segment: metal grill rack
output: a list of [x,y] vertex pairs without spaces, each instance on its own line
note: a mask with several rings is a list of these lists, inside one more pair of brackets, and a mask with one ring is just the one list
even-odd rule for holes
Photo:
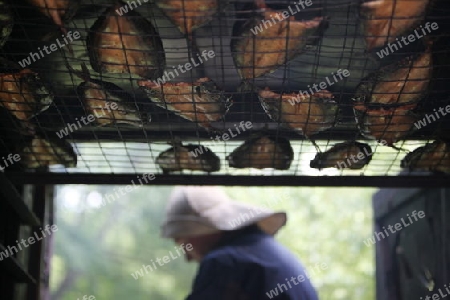
[[[228,1],[210,22],[194,31],[191,39],[182,34],[154,2],[143,3],[132,10],[152,23],[161,38],[166,61],[165,72],[173,71],[173,67],[192,61],[195,52],[214,51],[216,56],[178,76],[169,82],[193,82],[203,77],[209,77],[233,103],[228,112],[221,120],[212,122],[213,131],[206,131],[200,123],[186,120],[167,110],[155,105],[137,83],[141,78],[135,75],[97,72],[92,68],[88,53],[87,38],[95,21],[116,1],[82,1],[73,17],[64,23],[67,30],[80,33],[81,37],[70,43],[72,54],[67,46],[44,56],[26,67],[39,75],[54,95],[53,101],[48,108],[25,122],[18,121],[9,110],[1,107],[0,134],[1,157],[6,158],[8,154],[21,153],[34,135],[60,143],[64,140],[70,143],[77,157],[77,167],[56,165],[48,167],[44,158],[37,153],[30,154],[35,166],[31,168],[22,161],[5,168],[6,175],[16,183],[127,183],[141,173],[155,173],[154,184],[233,184],[314,185],[409,186],[413,184],[427,186],[443,186],[449,182],[446,174],[431,175],[426,172],[409,171],[400,167],[400,162],[408,152],[436,140],[449,140],[450,134],[449,118],[443,117],[419,130],[413,130],[393,148],[380,145],[374,140],[362,135],[355,118],[354,105],[355,90],[366,76],[399,62],[412,55],[421,55],[428,45],[420,39],[380,60],[375,53],[366,51],[361,24],[360,1],[347,1],[313,0],[311,6],[295,14],[295,20],[309,20],[315,17],[328,18],[328,25],[315,44],[307,46],[302,53],[279,67],[273,72],[251,80],[244,87],[236,68],[230,43],[238,38],[235,34],[246,20],[259,12],[252,1]],[[325,151],[341,141],[357,141],[369,143],[374,153],[369,164],[358,170],[340,170],[333,168],[319,170],[310,168],[310,162],[318,151],[310,139],[268,116],[261,105],[256,91],[268,87],[277,93],[296,93],[333,76],[339,69],[349,71],[351,75],[328,86],[338,107],[335,121],[332,127],[311,137],[320,151]],[[111,82],[131,95],[127,100],[138,116],[151,115],[151,121],[134,126],[119,124],[101,126],[91,123],[81,126],[60,140],[56,133],[70,124],[75,124],[89,115],[89,110],[82,100],[78,86],[83,80],[79,76],[84,64],[92,79]],[[423,22],[437,22],[440,28],[428,36],[432,42],[433,70],[428,88],[414,112],[422,118],[436,109],[450,104],[448,83],[449,77],[449,4],[444,0],[437,0],[430,4]],[[26,1],[7,2],[14,20],[13,30],[0,52],[2,57],[12,62],[18,62],[61,37],[61,30],[51,20]],[[294,157],[288,170],[258,169],[251,168],[237,169],[229,166],[226,157],[254,133],[261,131],[271,135],[276,139],[287,138],[292,145]],[[220,171],[211,173],[187,170],[165,174],[155,161],[159,154],[181,140],[183,144],[206,145],[220,158]],[[242,122],[251,122],[252,128],[226,141],[212,142],[210,138],[234,128]],[[293,5],[293,1],[267,1],[266,5],[271,9],[282,11]],[[3,60],[1,73],[12,72]],[[26,127],[32,123],[33,131]],[[3,107],[8,101],[2,98]]]

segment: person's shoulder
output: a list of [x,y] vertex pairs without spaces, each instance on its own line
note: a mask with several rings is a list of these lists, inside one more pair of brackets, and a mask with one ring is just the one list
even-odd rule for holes
[[227,246],[223,246],[219,248],[215,249],[211,251],[203,258],[202,262],[215,262],[213,261],[219,262],[225,264],[231,264],[235,262],[236,260],[237,253],[235,247],[228,245]]

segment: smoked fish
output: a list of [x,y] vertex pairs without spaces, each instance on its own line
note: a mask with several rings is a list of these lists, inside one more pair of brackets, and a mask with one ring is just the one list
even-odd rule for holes
[[164,173],[186,170],[210,172],[220,171],[220,158],[208,148],[200,145],[192,145],[194,144],[183,145],[180,143],[175,143],[171,148],[159,154],[156,160],[156,162],[162,169]]
[[294,156],[293,150],[288,139],[281,137],[266,135],[255,134],[248,139],[241,145],[237,148],[229,155],[225,158],[229,161],[229,166],[235,168],[255,168],[259,169],[270,168],[281,170],[287,170],[289,169]]
[[19,71],[13,71],[5,73],[0,73],[0,104],[4,107],[19,120],[23,121],[27,121],[34,116],[48,108],[53,102],[53,94],[40,78],[38,74],[28,69],[23,69]]
[[372,1],[366,1],[362,3],[361,8],[362,24],[365,37],[366,47],[368,51],[386,44],[394,42],[397,38],[407,33],[418,26],[423,19],[430,0],[374,0]]
[[313,19],[304,21],[297,21],[294,16],[285,18],[283,12],[279,12],[266,7],[261,1],[257,1],[261,13],[251,18],[241,26],[234,30],[231,46],[232,55],[237,69],[242,79],[247,79],[256,78],[274,71],[279,67],[295,57],[302,53],[306,45],[315,43],[320,37],[328,24],[327,18],[323,17],[317,17]]
[[412,171],[420,170],[423,171],[439,172],[444,173],[450,173],[450,147],[448,143],[443,141],[434,141],[433,143],[429,143],[424,146],[420,147],[409,153],[405,157],[401,162],[401,168],[407,168]]
[[140,112],[136,105],[132,101],[133,97],[128,93],[115,84],[106,81],[96,80],[91,78],[86,65],[82,64],[82,72],[73,70],[70,66],[67,67],[85,81],[80,83],[77,89],[77,93],[83,102],[86,109],[89,114],[94,116],[96,124],[100,126],[119,124],[129,124],[137,127],[141,127],[145,124],[151,121],[150,115],[144,112]]
[[368,111],[364,113],[360,113],[357,120],[361,133],[368,138],[373,138],[379,141],[385,140],[387,146],[391,146],[398,141],[410,134],[415,130],[414,123],[419,119],[417,115],[411,111],[399,108],[386,110]]
[[370,162],[372,158],[372,151],[371,147],[367,144],[358,142],[346,142],[335,144],[333,147],[326,151],[317,153],[314,159],[310,163],[310,167],[318,169],[331,168],[335,168],[339,169],[346,168],[354,170],[362,168]]
[[201,126],[207,129],[212,129],[210,122],[219,121],[228,111],[231,104],[230,99],[225,96],[223,91],[219,90],[214,81],[208,78],[201,78],[192,83],[187,83],[183,82],[177,83],[167,83],[160,85],[151,81],[139,81],[138,85],[142,87],[151,101],[160,107],[169,110],[182,117],[193,122],[197,122]]
[[289,127],[300,132],[307,137],[332,127],[335,122],[338,108],[337,103],[333,100],[333,96],[329,91],[325,90],[309,95],[298,94],[294,93],[290,94],[278,94],[267,88],[264,90],[259,91],[259,99],[263,108],[272,120],[286,124]]
[[47,167],[53,165],[62,165],[68,168],[76,167],[77,161],[77,157],[71,145],[67,141],[59,139],[50,140],[39,136],[36,136],[32,139],[31,144],[25,147],[20,155],[22,164],[27,168],[33,169]]
[[88,35],[86,42],[91,65],[94,70],[99,73],[127,73],[134,74],[147,79],[160,77],[165,67],[165,55],[161,39],[157,31],[150,22],[137,12],[133,10],[121,15],[118,12],[121,7],[127,4],[119,0],[115,5],[106,10],[104,14],[93,24]]
[[393,108],[401,106],[405,109],[413,110],[426,92],[428,88],[432,74],[432,54],[429,47],[424,53],[411,57],[405,59],[396,64],[385,67],[363,79],[356,89],[354,98],[355,102],[354,109],[361,111],[372,110],[373,115],[381,108]]
[[156,0],[155,3],[164,13],[178,28],[182,33],[191,36],[193,31],[194,30],[206,24],[212,20],[215,14],[217,14],[221,7],[224,6],[223,0]]

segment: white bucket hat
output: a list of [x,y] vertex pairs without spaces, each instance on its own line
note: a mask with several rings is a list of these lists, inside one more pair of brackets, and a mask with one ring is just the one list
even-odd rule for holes
[[230,231],[239,229],[252,224],[258,225],[260,229],[273,236],[280,228],[286,224],[287,217],[285,212],[274,212],[269,209],[241,203],[234,201],[227,196],[223,190],[218,187],[200,186],[189,186],[187,187],[176,187],[173,191],[169,199],[166,211],[166,218],[162,225],[162,236],[166,238],[173,238],[200,235],[214,233],[220,231]]

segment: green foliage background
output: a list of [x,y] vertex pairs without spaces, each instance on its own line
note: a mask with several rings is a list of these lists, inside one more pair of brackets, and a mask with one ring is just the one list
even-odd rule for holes
[[[84,295],[92,295],[101,300],[170,299],[183,299],[188,293],[197,268],[196,263],[186,263],[181,257],[136,280],[130,275],[152,260],[168,254],[176,246],[172,241],[159,238],[159,227],[163,219],[166,202],[172,187],[140,187],[103,206],[98,206],[102,195],[111,194],[119,188],[114,186],[73,185],[57,187],[56,204],[58,231],[55,238],[55,248],[52,262],[51,287],[53,300],[71,300],[80,298]],[[268,207],[277,210],[285,210],[288,214],[288,224],[277,234],[276,239],[289,248],[311,270],[324,262],[328,267],[311,275],[311,279],[322,300],[339,300],[344,299],[375,300],[374,247],[367,247],[363,242],[373,234],[371,198],[376,189],[350,188],[231,187],[226,187],[226,192],[236,200]]]

